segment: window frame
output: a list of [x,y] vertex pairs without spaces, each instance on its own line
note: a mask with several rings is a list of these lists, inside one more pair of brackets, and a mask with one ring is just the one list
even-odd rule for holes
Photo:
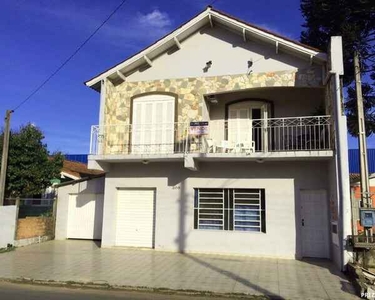
[[[239,232],[266,233],[266,213],[265,188],[194,188],[193,219],[193,230],[223,232],[227,231],[232,232]],[[201,210],[208,210],[208,213],[201,213]],[[207,223],[200,223],[201,220],[206,221],[207,218]],[[206,218],[200,218],[203,215],[209,216]],[[236,220],[236,216],[242,218]],[[211,204],[215,206],[206,207]],[[258,227],[260,230],[253,230]],[[218,219],[216,216],[222,216]],[[244,228],[242,231],[238,228]],[[207,195],[206,198],[201,196]],[[218,197],[215,195],[222,195]],[[244,208],[240,208],[242,205]],[[258,206],[258,208],[253,207]],[[209,218],[210,216],[214,218]]]

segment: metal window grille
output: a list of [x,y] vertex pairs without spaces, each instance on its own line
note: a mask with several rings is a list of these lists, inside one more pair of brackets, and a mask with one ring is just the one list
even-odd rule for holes
[[265,200],[264,189],[215,189],[199,188],[195,189],[194,208],[194,228],[199,229],[224,230],[266,232]]

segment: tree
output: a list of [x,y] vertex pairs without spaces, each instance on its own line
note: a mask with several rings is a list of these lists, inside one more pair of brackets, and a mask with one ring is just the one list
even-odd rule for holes
[[[30,123],[25,126],[23,126],[17,131],[11,131],[10,135],[9,146],[8,164],[6,182],[6,189],[5,193],[6,197],[32,197],[41,194],[50,184],[51,179],[59,177],[63,162],[63,157],[60,153],[56,153],[50,156],[47,149],[47,145],[42,142],[44,136],[40,129]],[[0,135],[0,153],[2,150],[3,134]]]
[[[374,110],[375,104],[375,94],[373,88],[368,84],[362,86],[363,103],[365,118],[366,136],[370,136],[373,133],[375,133],[375,114]],[[351,135],[356,136],[358,135],[358,125],[357,106],[356,91],[352,86],[347,89],[347,100],[345,104],[346,110],[347,110],[347,114],[348,130]]]
[[355,49],[359,52],[361,63],[361,71],[363,75],[364,108],[365,112],[367,129],[367,136],[375,132],[375,120],[373,112],[375,107],[375,93],[374,89],[375,81],[375,0],[301,0],[300,8],[305,21],[303,25],[305,29],[301,34],[301,42],[314,46],[324,51],[328,50],[330,36],[341,35],[343,39],[343,45],[344,67],[345,74],[343,78],[344,86],[348,88],[347,93],[348,97],[345,106],[347,110],[349,132],[353,135],[358,135],[357,116],[356,110],[355,95],[353,91],[354,81],[354,74],[353,59]]

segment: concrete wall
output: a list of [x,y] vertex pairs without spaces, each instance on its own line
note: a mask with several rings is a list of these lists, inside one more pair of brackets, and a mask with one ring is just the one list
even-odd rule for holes
[[[254,162],[221,162],[201,163],[199,172],[193,172],[185,169],[181,163],[151,163],[145,166],[139,163],[119,164],[113,164],[110,172],[106,175],[103,226],[102,247],[110,247],[115,245],[115,229],[117,188],[156,188],[156,215],[155,248],[161,250],[243,254],[250,255],[288,257],[292,258],[301,256],[300,242],[299,191],[303,189],[329,189],[327,161],[294,161],[292,162],[265,162],[261,164]],[[266,219],[267,233],[223,231],[206,231],[193,229],[193,199],[194,189],[199,187],[224,188],[264,188],[266,201]]]
[[341,264],[341,253],[339,235],[339,208],[338,193],[339,195],[337,184],[336,166],[335,159],[332,159],[329,164],[328,172],[329,184],[330,187],[329,192],[329,198],[330,220],[330,231],[331,251],[331,255],[332,259],[336,265],[340,268]]
[[62,240],[67,238],[68,215],[69,201],[69,194],[104,194],[104,184],[105,182],[104,177],[101,177],[90,180],[60,187],[58,188],[57,207],[56,219],[55,232],[55,240]]
[[8,243],[14,245],[15,232],[16,228],[17,209],[17,206],[14,205],[10,206],[0,206],[0,226],[1,230],[0,237],[0,248],[6,248]]
[[[309,67],[309,61],[287,54],[281,52],[277,55],[275,46],[254,41],[244,42],[242,35],[236,34],[218,26],[212,28],[206,28],[199,31],[192,35],[187,39],[181,42],[182,49],[175,51],[170,51],[153,60],[153,66],[149,68],[145,68],[138,70],[132,74],[127,75],[128,82],[153,80],[171,78],[198,77],[224,75],[243,74],[248,72],[248,61],[252,59],[253,63],[251,70],[255,73],[280,71],[297,69]],[[205,72],[203,69],[208,61],[212,61],[212,66]]]

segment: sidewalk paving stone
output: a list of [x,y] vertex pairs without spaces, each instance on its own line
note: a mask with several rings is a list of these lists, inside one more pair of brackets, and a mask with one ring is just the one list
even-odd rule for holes
[[40,244],[15,249],[16,251],[0,254],[0,278],[9,279],[29,278],[36,280],[71,281],[83,283],[96,282],[119,286],[162,288],[181,290],[209,291],[220,293],[244,293],[254,295],[266,295],[277,296],[284,299],[359,299],[354,294],[353,288],[344,275],[336,269],[332,262],[325,260],[294,260],[259,258],[242,256],[174,253],[151,250],[116,248],[100,248],[98,242],[66,240],[67,241],[50,241]]

